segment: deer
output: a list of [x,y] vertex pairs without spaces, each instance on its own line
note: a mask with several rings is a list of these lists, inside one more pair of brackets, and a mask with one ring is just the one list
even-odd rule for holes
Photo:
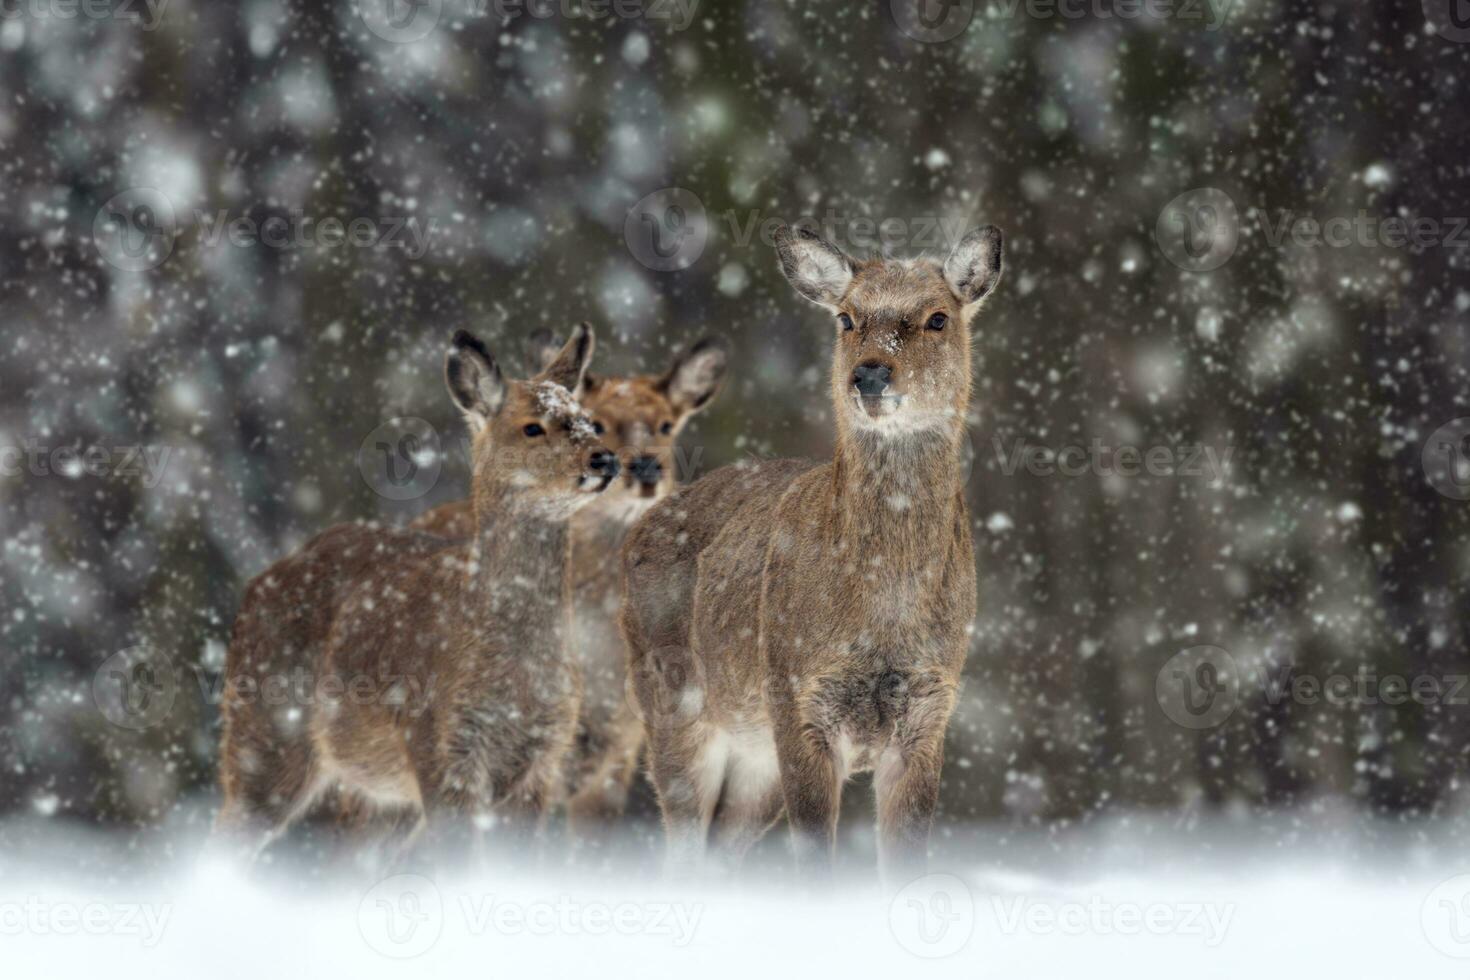
[[833,874],[841,787],[853,773],[873,771],[880,875],[890,887],[923,872],[940,787],[946,727],[954,709],[977,605],[974,552],[961,472],[971,387],[971,324],[1001,279],[1003,243],[1000,229],[985,225],[965,235],[942,262],[934,259],[853,258],[809,229],[780,228],[773,237],[780,269],[795,291],[833,316],[835,337],[829,386],[837,436],[832,461],[743,461],[710,473],[659,502],[633,528],[625,541],[623,627],[635,693],[645,719],[648,764],[664,820],[667,868],[675,877],[735,864],[785,813],[797,866],[821,879]]
[[[619,456],[623,477],[571,520],[572,645],[583,673],[584,692],[576,742],[569,756],[564,790],[569,826],[583,836],[619,818],[625,810],[643,746],[643,726],[627,683],[625,650],[618,621],[622,597],[621,548],[632,524],[676,487],[675,444],[690,420],[713,401],[723,382],[729,361],[728,348],[720,338],[706,337],[677,352],[663,372],[602,377],[587,371],[577,395],[606,446]],[[467,500],[434,507],[408,527],[452,539],[465,536],[473,528],[473,512]],[[527,360],[543,366],[556,356],[561,344],[549,331],[537,330],[527,341]]]
[[[415,813],[410,842],[424,833],[444,847],[481,844],[483,829],[502,821],[513,839],[537,832],[575,734],[582,682],[567,649],[571,517],[615,481],[620,467],[571,393],[580,385],[595,342],[590,327],[581,324],[545,369],[527,381],[507,380],[487,346],[466,331],[455,332],[445,358],[446,387],[471,431],[473,533],[459,541],[362,522],[331,528],[249,582],[228,646],[223,703],[222,803],[215,834],[240,854],[255,857],[330,788],[377,810]],[[289,703],[269,703],[257,694],[265,680],[284,676],[305,679]]]

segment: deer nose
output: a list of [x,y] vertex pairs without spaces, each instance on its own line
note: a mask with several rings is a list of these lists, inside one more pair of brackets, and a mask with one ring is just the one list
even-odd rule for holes
[[634,458],[630,465],[631,474],[639,483],[650,486],[655,485],[659,482],[662,474],[662,467],[657,457],[653,455],[641,455]]
[[597,450],[590,455],[589,465],[591,470],[610,479],[617,476],[620,470],[620,465],[616,454],[606,450]]
[[867,397],[881,396],[890,384],[892,372],[888,366],[876,361],[870,361],[859,365],[854,371],[851,382],[860,395]]

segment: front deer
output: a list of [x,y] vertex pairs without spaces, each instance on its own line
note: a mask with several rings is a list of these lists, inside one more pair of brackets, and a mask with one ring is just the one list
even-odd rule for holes
[[701,860],[711,830],[728,857],[737,858],[786,810],[800,862],[831,866],[841,786],[851,773],[874,769],[881,861],[886,878],[921,869],[940,784],[945,730],[954,706],[976,603],[974,555],[960,469],[971,383],[970,322],[1001,277],[1002,234],[988,225],[967,235],[946,261],[855,260],[812,233],[781,230],[776,241],[781,268],[798,293],[835,314],[836,338],[830,385],[838,433],[834,459],[824,466],[790,460],[731,466],[710,474],[657,506],[632,530],[624,550],[625,586],[624,627],[636,691],[648,723],[650,765],[665,820],[671,863],[676,869]]
[[[528,382],[507,381],[482,343],[463,331],[456,334],[446,360],[447,387],[472,428],[474,534],[456,545],[428,535],[361,524],[334,527],[252,581],[237,619],[227,659],[221,780],[226,798],[216,827],[249,852],[261,848],[331,786],[373,807],[410,807],[432,831],[472,837],[492,811],[534,826],[551,792],[575,732],[581,682],[566,649],[568,520],[617,476],[618,459],[599,444],[591,422],[574,399],[594,343],[589,329],[581,326],[547,369]],[[288,676],[304,680],[307,696],[288,704],[258,696],[263,681]]]

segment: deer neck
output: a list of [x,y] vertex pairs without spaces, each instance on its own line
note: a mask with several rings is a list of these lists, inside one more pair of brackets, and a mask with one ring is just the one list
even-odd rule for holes
[[963,429],[962,424],[911,432],[893,438],[855,429],[842,432],[834,456],[833,471],[835,524],[841,530],[842,540],[882,564],[891,573],[919,572],[931,567],[936,556],[942,554],[947,537],[952,534],[958,512],[963,505],[960,494]]
[[469,561],[465,571],[469,613],[481,635],[498,634],[524,655],[564,656],[570,535],[566,516],[520,512],[512,506],[493,511],[477,507],[477,529],[469,545]]

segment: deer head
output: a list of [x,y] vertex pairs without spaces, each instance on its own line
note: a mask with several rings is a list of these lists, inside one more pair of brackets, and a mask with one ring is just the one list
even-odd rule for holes
[[999,281],[1002,271],[1002,234],[992,225],[969,231],[943,263],[933,260],[855,259],[809,230],[781,228],[774,237],[782,272],[801,296],[829,310],[835,316],[836,341],[831,382],[839,432],[868,432],[885,438],[961,424],[968,404],[971,385],[970,324]]
[[[729,359],[728,350],[723,341],[707,337],[677,354],[667,368],[660,374],[605,377],[584,373],[578,395],[604,445],[619,456],[624,478],[602,498],[605,503],[633,504],[624,511],[631,518],[675,488],[673,445],[687,421],[713,399],[723,382]],[[528,341],[528,360],[539,367],[550,363],[562,347],[548,331],[537,331]]]
[[475,337],[462,329],[455,334],[446,358],[446,383],[455,402],[467,420],[472,436],[473,492],[477,520],[493,510],[565,518],[609,486],[620,470],[617,457],[600,442],[593,423],[573,394],[580,388],[595,343],[590,327],[582,323],[539,373],[526,381],[506,380],[491,352]]

